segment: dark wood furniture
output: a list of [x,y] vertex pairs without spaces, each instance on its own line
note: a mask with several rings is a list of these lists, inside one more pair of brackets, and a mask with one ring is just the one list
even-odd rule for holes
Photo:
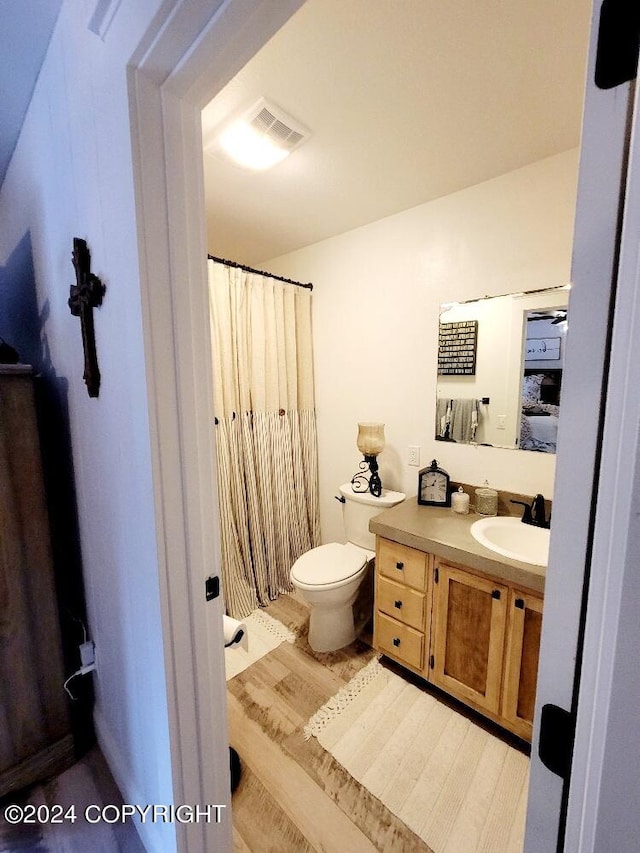
[[73,744],[68,713],[57,606],[52,563],[49,526],[44,490],[31,369],[23,365],[9,366],[0,366],[0,796],[33,783],[61,771],[73,761]]

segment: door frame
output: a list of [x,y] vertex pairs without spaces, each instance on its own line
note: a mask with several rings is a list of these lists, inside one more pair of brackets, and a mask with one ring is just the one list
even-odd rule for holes
[[[548,703],[572,712],[577,712],[580,677],[590,677],[598,658],[582,656],[586,608],[596,620],[604,602],[589,587],[595,553],[605,546],[602,538],[608,531],[599,529],[599,543],[594,540],[597,513],[607,512],[602,500],[601,454],[609,375],[609,356],[628,145],[629,106],[633,90],[629,83],[607,91],[596,88],[594,81],[601,0],[594,0],[587,67],[572,264],[572,287],[569,304],[569,330],[563,365],[562,415],[560,419],[550,552],[545,585],[545,597],[534,726],[525,844],[525,853],[554,853],[559,849],[582,851],[564,832],[571,787],[586,787],[580,815],[573,809],[571,826],[595,809],[596,782],[573,774],[566,783],[543,765],[538,755],[541,708]],[[575,742],[574,767],[578,767],[587,744],[581,738]],[[620,471],[633,465],[633,459],[620,460]],[[609,472],[616,482],[619,470]],[[614,583],[612,574],[604,583]],[[579,701],[587,701],[583,691]]]
[[218,528],[209,318],[207,290],[201,110],[286,21],[304,0],[182,0],[163,4],[128,65],[128,79],[135,197],[137,217],[141,293],[161,599],[174,799],[175,804],[213,804],[223,806],[221,822],[176,823],[177,849],[187,853],[232,850],[229,765],[221,596],[206,604],[205,579],[220,575],[220,538]]
[[637,711],[639,685],[637,669],[638,529],[637,505],[640,486],[639,438],[640,408],[640,302],[640,139],[639,84],[625,86],[629,96],[628,127],[629,152],[622,189],[624,205],[620,217],[620,242],[615,279],[615,302],[611,325],[607,399],[603,425],[598,500],[595,517],[587,609],[583,628],[582,673],[575,692],[576,735],[571,783],[567,792],[565,850],[581,853],[597,853],[605,845],[621,850],[629,838],[637,837],[640,828],[636,810],[630,808],[616,785],[632,791],[638,780],[637,751],[628,746],[638,733],[629,729],[629,720]]

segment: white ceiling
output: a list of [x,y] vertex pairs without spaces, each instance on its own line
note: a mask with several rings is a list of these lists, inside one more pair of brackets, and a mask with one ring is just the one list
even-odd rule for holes
[[2,71],[0,78],[0,186],[3,181],[14,150],[39,71],[42,64],[59,11],[62,0],[4,0],[0,5],[0,56],[2,60]]
[[209,252],[253,265],[578,146],[591,0],[339,0],[309,0],[203,111],[203,137],[206,142],[218,125],[264,96],[312,131],[312,138],[269,172],[250,173],[209,155],[204,155]]

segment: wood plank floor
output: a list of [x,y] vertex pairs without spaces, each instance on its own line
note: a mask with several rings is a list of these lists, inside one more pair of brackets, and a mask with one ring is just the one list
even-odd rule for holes
[[[354,778],[314,739],[304,740],[303,729],[309,718],[376,654],[367,642],[359,641],[336,653],[315,654],[307,644],[308,608],[292,596],[282,596],[266,610],[299,635],[295,645],[286,642],[228,682],[230,742],[240,754],[243,770],[242,780],[232,799],[235,851],[326,851],[330,853],[347,851],[433,851],[398,818]],[[462,822],[459,834],[446,845],[447,853],[469,853]],[[424,683],[392,665],[392,669],[424,689]],[[482,847],[486,852],[503,853],[490,842]],[[442,800],[446,793],[444,785],[438,801],[442,809],[449,807]],[[489,723],[486,727],[496,734],[496,727]],[[490,787],[490,773],[483,780]],[[482,724],[473,712],[468,716]],[[517,742],[507,737],[509,744],[518,746]]]
[[429,847],[362,786],[314,739],[304,740],[303,729],[309,718],[374,656],[374,652],[366,642],[358,641],[338,652],[323,654],[312,652],[306,640],[309,610],[292,596],[282,596],[266,610],[298,634],[296,644],[284,643],[228,682],[230,743],[239,751],[243,770],[241,782],[233,797],[234,842],[236,851],[278,851],[282,853],[317,850],[329,853],[351,851],[429,851]]
[[[286,642],[228,682],[229,730],[230,742],[241,755],[242,781],[233,796],[234,849],[240,853],[325,851],[331,853],[370,851],[432,852],[429,847],[356,780],[313,738],[306,742],[302,731],[310,716],[372,659],[374,652],[366,642],[357,641],[345,649],[329,654],[315,654],[307,644],[308,609],[292,596],[282,596],[266,610],[299,635],[294,645]],[[44,828],[6,825],[0,818],[0,853],[48,853],[52,851],[68,853],[144,853],[142,845],[133,826],[76,823]],[[75,803],[77,808],[89,802],[108,804],[122,801],[102,756],[97,747],[59,778],[0,803]],[[461,838],[461,848],[452,853],[468,853]]]

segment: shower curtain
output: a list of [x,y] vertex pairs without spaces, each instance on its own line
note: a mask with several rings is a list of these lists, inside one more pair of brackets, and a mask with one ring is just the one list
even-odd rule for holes
[[320,543],[319,524],[316,423],[314,405],[310,290],[208,259],[216,444],[221,531],[222,574],[227,612],[238,619],[292,588],[288,575],[292,564],[299,555]]

